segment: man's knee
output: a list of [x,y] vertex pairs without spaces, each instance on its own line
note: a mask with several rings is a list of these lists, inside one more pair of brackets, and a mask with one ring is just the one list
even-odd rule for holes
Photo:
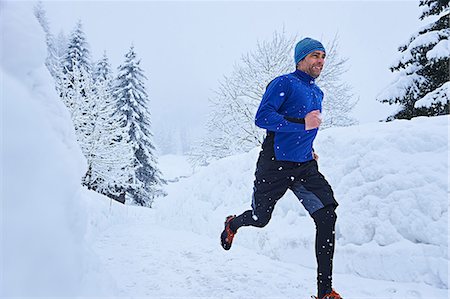
[[282,196],[277,196],[273,195],[273,197],[269,197],[266,195],[262,196],[254,192],[253,196],[252,209],[252,217],[254,221],[253,225],[261,228],[266,226],[269,222],[271,218],[275,205],[277,201],[275,198],[278,198]]
[[254,221],[254,226],[261,228],[266,226],[269,222],[271,218],[271,214],[270,212],[264,213],[258,212],[260,213],[254,213],[252,216],[252,217],[255,222]]
[[312,217],[317,225],[319,226],[326,225],[330,225],[334,226],[334,223],[335,225],[337,219],[337,215],[335,211],[336,207],[333,205],[328,205],[318,210],[312,214]]

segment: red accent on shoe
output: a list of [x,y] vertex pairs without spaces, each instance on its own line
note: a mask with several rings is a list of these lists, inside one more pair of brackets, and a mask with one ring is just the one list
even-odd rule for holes
[[229,250],[231,247],[235,233],[235,232],[232,231],[230,227],[230,223],[232,219],[236,218],[236,216],[234,215],[229,215],[231,216],[227,216],[225,222],[225,228],[221,235],[221,243],[222,247],[226,250]]
[[231,231],[230,224],[231,220],[235,218],[235,216],[228,216],[226,222],[226,231],[228,235],[226,239],[227,242],[231,244],[233,240],[235,233]]
[[322,299],[344,299],[333,289],[332,288],[332,292],[323,296]]

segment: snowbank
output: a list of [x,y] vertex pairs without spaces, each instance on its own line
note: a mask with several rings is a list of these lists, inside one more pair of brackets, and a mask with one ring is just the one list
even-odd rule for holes
[[169,155],[164,155],[158,158],[159,168],[162,173],[162,177],[169,182],[177,182],[181,178],[185,178],[191,176],[193,172],[193,166],[188,162],[187,156],[183,156],[171,154],[167,154]]
[[101,273],[98,258],[92,253],[85,240],[87,216],[86,209],[80,197],[80,179],[85,171],[86,163],[77,144],[69,114],[62,103],[57,97],[52,84],[52,80],[44,66],[46,52],[44,35],[33,15],[32,3],[26,2],[16,3],[2,2],[0,24],[2,35],[0,76],[2,80],[2,153],[2,221],[1,281],[0,294],[5,297],[14,296],[23,297],[32,296],[53,297],[92,296],[104,294],[114,289],[106,273]]
[[[448,150],[448,116],[427,118],[417,118],[410,121],[399,120],[388,123],[376,123],[344,128],[334,128],[321,131],[314,146],[320,156],[319,167],[333,187],[338,201],[337,248],[335,259],[335,272],[356,274],[364,277],[405,282],[422,282],[441,288],[448,288],[448,204],[447,200]],[[257,148],[249,153],[222,159],[200,170],[191,177],[168,186],[168,197],[158,201],[155,205],[160,222],[166,226],[195,232],[219,239],[225,215],[240,213],[250,207],[255,165],[259,150]],[[248,228],[240,230],[236,238],[236,243],[278,260],[297,263],[312,268],[316,267],[313,246],[315,225],[292,193],[288,192],[276,207],[270,224],[264,229]]]

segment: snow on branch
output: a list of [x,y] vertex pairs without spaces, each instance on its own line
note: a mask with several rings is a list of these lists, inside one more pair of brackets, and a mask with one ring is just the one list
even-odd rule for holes
[[421,99],[416,102],[414,106],[416,108],[424,107],[429,108],[437,104],[443,104],[448,103],[449,99],[450,82],[447,82],[440,87],[427,94]]

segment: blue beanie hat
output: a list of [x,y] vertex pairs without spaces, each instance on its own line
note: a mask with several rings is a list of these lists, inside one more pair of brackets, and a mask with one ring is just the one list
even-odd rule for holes
[[294,56],[296,65],[310,53],[317,50],[321,50],[321,51],[325,52],[325,49],[321,42],[318,41],[307,37],[298,42],[295,48],[295,54]]

